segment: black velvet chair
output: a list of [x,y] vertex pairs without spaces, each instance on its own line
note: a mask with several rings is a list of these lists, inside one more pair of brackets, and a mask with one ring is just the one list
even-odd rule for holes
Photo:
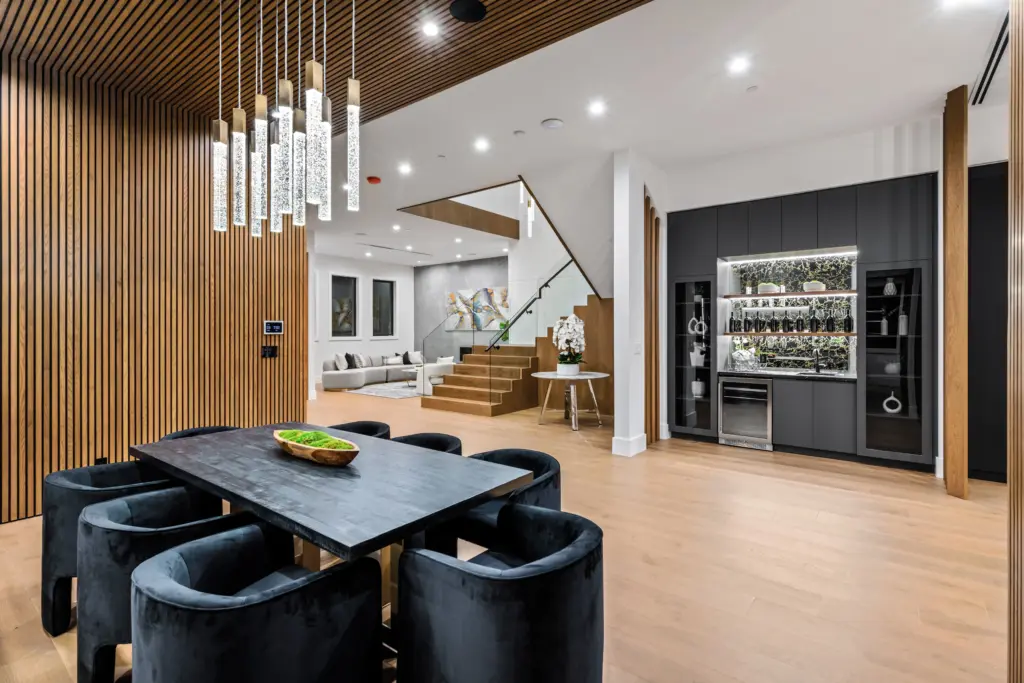
[[316,683],[341,680],[364,683],[381,681],[381,602],[380,565],[367,557],[314,573],[293,564],[291,535],[264,525],[249,525],[181,545],[143,562],[133,573],[132,615],[133,683]]
[[180,430],[173,432],[161,437],[161,441],[181,439],[205,435],[237,430],[237,427],[227,426],[207,426]]
[[179,486],[120,498],[88,506],[80,514],[78,536],[78,683],[101,683],[114,681],[115,645],[129,643],[131,639],[131,573],[142,561],[182,543],[253,522],[251,514],[221,516],[222,504],[220,499],[194,489]]
[[64,470],[49,474],[44,480],[42,491],[42,537],[41,608],[42,626],[51,637],[61,635],[70,628],[72,579],[77,576],[77,544],[79,515],[87,505],[134,494],[168,487],[173,483],[166,475],[141,463],[132,461]]
[[500,449],[471,455],[470,458],[533,471],[534,478],[531,482],[517,489],[507,496],[489,501],[473,509],[453,521],[428,531],[425,538],[427,547],[452,556],[456,555],[458,538],[487,547],[493,542],[499,512],[506,503],[525,504],[557,511],[561,509],[560,464],[554,457],[542,452],[525,449]]
[[330,428],[354,433],[367,436],[385,439],[389,439],[391,434],[390,426],[386,423],[373,421],[355,421],[331,426]]
[[452,453],[462,455],[462,443],[459,438],[451,435],[439,433],[418,433],[403,436],[393,437],[392,441],[406,444],[440,452]]
[[401,554],[399,573],[400,610],[396,617],[399,674],[402,683],[599,683],[602,679],[603,641],[603,587],[602,530],[593,523],[576,515],[523,505],[508,505],[500,511],[496,532],[502,537],[503,552],[489,551],[467,563],[426,549],[410,549]]

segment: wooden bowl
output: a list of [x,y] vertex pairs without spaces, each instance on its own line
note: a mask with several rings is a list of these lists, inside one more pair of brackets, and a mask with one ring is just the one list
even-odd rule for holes
[[280,436],[281,430],[275,430],[272,435],[282,449],[287,453],[293,456],[321,464],[333,466],[345,466],[351,463],[359,453],[359,448],[356,444],[343,439],[339,439],[354,446],[349,450],[343,450],[319,448],[312,447],[288,441]]

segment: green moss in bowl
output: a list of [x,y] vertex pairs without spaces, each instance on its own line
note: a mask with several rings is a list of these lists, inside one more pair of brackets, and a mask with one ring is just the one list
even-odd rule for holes
[[284,430],[279,433],[280,437],[290,442],[314,448],[328,449],[333,450],[353,450],[353,445],[346,441],[333,437],[326,433],[321,431]]

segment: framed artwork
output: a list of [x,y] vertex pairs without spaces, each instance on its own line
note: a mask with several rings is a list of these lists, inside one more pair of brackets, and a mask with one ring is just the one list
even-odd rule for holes
[[354,338],[358,335],[357,322],[357,279],[354,277],[338,275],[331,275],[331,335],[335,338]]
[[502,322],[506,322],[511,314],[507,287],[490,287],[477,290],[460,290],[448,293],[446,301],[446,330],[451,331],[473,331],[500,330]]

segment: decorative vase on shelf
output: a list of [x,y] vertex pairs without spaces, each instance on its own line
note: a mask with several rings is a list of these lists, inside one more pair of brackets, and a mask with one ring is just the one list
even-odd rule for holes
[[888,296],[895,296],[897,293],[897,288],[894,282],[894,278],[887,278],[886,283],[883,289],[883,295]]
[[575,376],[579,374],[580,370],[579,364],[569,364],[557,363],[557,374],[563,376]]
[[704,396],[705,386],[704,382],[701,380],[694,380],[691,384],[692,394],[694,398],[701,398]]

